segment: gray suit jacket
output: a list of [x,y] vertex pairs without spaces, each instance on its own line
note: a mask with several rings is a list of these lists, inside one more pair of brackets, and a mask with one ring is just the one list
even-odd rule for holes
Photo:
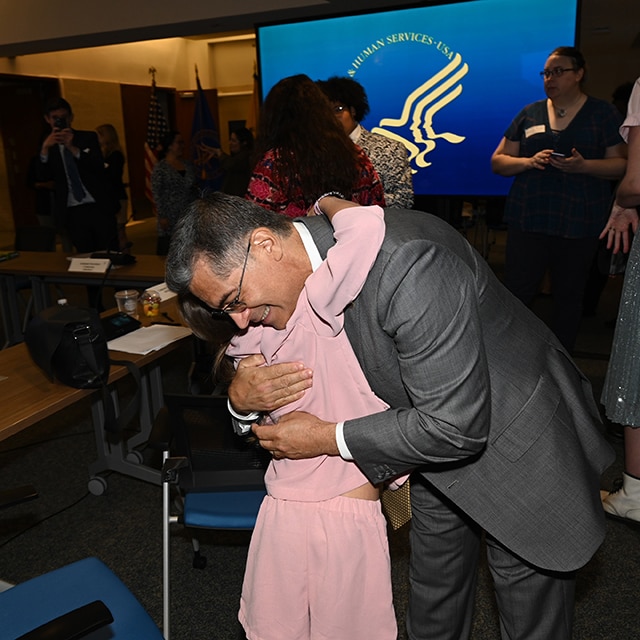
[[[363,289],[346,314],[347,333],[373,391],[391,405],[391,410],[345,423],[346,444],[369,479],[377,484],[414,468],[482,527],[521,558],[543,569],[573,571],[586,563],[604,539],[605,525],[599,494],[600,473],[613,462],[614,454],[600,433],[600,417],[588,382],[547,327],[503,287],[481,256],[447,223],[429,214],[393,209],[386,211],[386,238]],[[303,219],[323,255],[334,240],[325,216]]]

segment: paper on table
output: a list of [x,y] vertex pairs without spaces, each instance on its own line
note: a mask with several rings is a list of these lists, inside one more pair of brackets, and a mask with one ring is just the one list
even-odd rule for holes
[[185,327],[177,326],[162,325],[158,324],[147,327],[143,327],[125,335],[108,342],[108,349],[112,350],[144,355],[161,348],[179,339],[192,334],[191,330]]

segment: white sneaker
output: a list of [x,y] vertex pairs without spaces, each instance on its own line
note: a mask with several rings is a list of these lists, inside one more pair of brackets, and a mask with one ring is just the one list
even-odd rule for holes
[[640,480],[623,473],[622,481],[617,481],[612,492],[601,491],[602,504],[605,511],[609,516],[626,521],[631,521],[640,525]]

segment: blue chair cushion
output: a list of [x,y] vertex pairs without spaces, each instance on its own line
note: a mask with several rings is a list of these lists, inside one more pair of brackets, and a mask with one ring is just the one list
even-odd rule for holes
[[188,493],[185,498],[183,519],[186,526],[216,529],[250,530],[254,528],[258,510],[266,493],[264,489],[248,491],[193,492]]
[[96,600],[101,600],[110,610],[115,620],[112,624],[91,634],[88,638],[115,638],[119,640],[162,640],[162,634],[154,622],[130,591],[106,565],[96,558],[89,557],[14,586],[0,594],[0,634],[2,638],[16,638],[63,614]]

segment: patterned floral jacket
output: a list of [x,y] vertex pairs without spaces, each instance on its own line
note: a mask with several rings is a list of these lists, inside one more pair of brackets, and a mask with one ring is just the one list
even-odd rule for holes
[[386,206],[400,208],[413,208],[414,194],[411,168],[407,154],[407,150],[403,144],[360,127],[360,135],[355,141],[367,154],[383,183]]

